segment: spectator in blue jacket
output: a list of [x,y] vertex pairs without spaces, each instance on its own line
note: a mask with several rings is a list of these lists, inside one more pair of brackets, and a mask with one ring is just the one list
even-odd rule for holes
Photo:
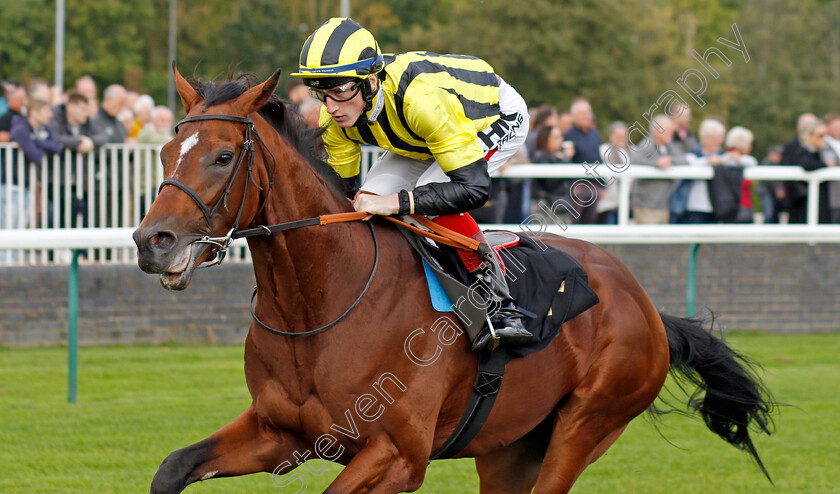
[[[18,170],[18,158],[14,159],[11,167],[12,175],[6,176],[6,166],[0,167],[0,228],[27,228],[30,215],[31,196],[30,190],[37,188],[37,184],[29,184],[28,166],[33,163],[39,168],[44,155],[61,152],[61,146],[47,125],[53,116],[49,103],[41,100],[30,100],[26,117],[15,116],[11,125],[10,140],[18,144],[23,153],[25,164],[22,170]],[[17,262],[17,252],[0,251],[0,263]],[[18,204],[23,204],[23,210],[19,208]],[[9,224],[5,223],[10,218]]]
[[61,145],[52,130],[48,125],[54,115],[48,102],[38,99],[34,99],[29,102],[27,117],[16,117],[11,128],[11,140],[17,143],[23,152],[26,163],[41,166],[43,156],[61,153]]
[[[574,153],[571,159],[571,163],[595,163],[600,161],[599,147],[602,141],[599,131],[594,126],[594,114],[590,104],[586,99],[578,98],[571,103],[570,112],[573,124],[564,134],[564,140],[574,143]],[[579,186],[572,198],[581,208],[580,215],[575,223],[590,224],[598,222],[597,200],[601,188],[597,183],[593,182],[591,187]]]

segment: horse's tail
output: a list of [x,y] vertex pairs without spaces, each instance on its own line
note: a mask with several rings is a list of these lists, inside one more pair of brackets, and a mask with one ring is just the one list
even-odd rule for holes
[[724,341],[705,329],[702,320],[672,316],[659,312],[666,330],[670,353],[670,372],[680,385],[688,383],[697,387],[690,397],[689,406],[700,413],[709,429],[737,448],[750,454],[771,483],[772,479],[758,454],[749,432],[750,424],[759,432],[770,434],[773,425],[771,415],[776,406],[754,369],[754,363],[728,346]]

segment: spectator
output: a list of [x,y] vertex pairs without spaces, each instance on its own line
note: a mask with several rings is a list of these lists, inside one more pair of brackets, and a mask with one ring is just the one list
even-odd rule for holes
[[[782,160],[784,165],[800,166],[806,170],[815,170],[827,166],[820,154],[822,150],[826,145],[824,140],[827,130],[825,124],[813,115],[805,114],[804,124],[795,143],[789,142],[783,152]],[[789,223],[805,223],[807,219],[807,186],[804,182],[790,181],[785,184],[790,216]],[[829,221],[828,193],[828,183],[824,182],[820,185],[819,222],[824,223]],[[800,117],[800,123],[804,119]]]
[[[40,99],[31,99],[27,109],[27,118],[17,117],[12,124],[11,139],[18,144],[24,155],[24,160],[27,166],[34,165],[36,170],[40,170],[44,157],[61,153],[61,145],[49,125],[53,115],[52,108],[48,102]],[[35,185],[28,183],[29,178],[27,174],[24,179],[26,186]],[[36,208],[40,208],[40,201],[36,201]],[[29,203],[27,197],[24,203]],[[36,185],[38,175],[36,172]],[[37,185],[33,188],[38,190]]]
[[303,84],[301,80],[297,78],[293,78],[286,84],[286,91],[289,101],[294,105],[296,109],[300,109],[303,102],[310,98],[309,88]]
[[[24,159],[27,165],[33,163],[39,168],[44,154],[51,154],[60,152],[60,145],[47,126],[51,118],[51,108],[47,102],[40,100],[32,100],[29,104],[27,117],[15,116],[11,128],[11,140],[19,145],[24,155]],[[30,214],[29,208],[32,203],[30,193],[29,174],[25,172],[28,167],[20,171],[21,177],[17,166],[12,166],[12,176],[6,176],[6,166],[1,166],[0,171],[0,229],[11,228],[27,228]],[[0,251],[0,263],[12,263],[17,262],[17,253],[9,251]],[[23,210],[19,211],[17,205],[23,203]]]
[[140,95],[135,102],[133,110],[135,117],[134,125],[129,133],[129,137],[136,139],[142,129],[151,119],[151,113],[155,105],[153,99],[148,95]]
[[53,108],[61,104],[64,100],[64,93],[61,87],[57,85],[50,86],[50,93],[51,93],[49,102]]
[[166,144],[174,138],[173,128],[174,122],[174,118],[172,112],[166,106],[155,106],[151,113],[151,120],[149,124],[144,126],[138,135],[137,142],[143,144]]
[[124,102],[123,109],[127,110],[133,113],[133,109],[139,96],[138,92],[134,91],[127,91],[125,100]]
[[537,148],[536,141],[539,130],[544,127],[558,127],[558,119],[557,110],[554,106],[548,105],[541,105],[534,110],[533,118],[529,122],[530,129],[525,145],[527,149],[527,153],[532,162],[539,163],[534,157],[534,153]]
[[[622,169],[628,161],[616,153],[625,153],[627,125],[621,121],[615,121],[608,128],[608,135],[609,143],[604,143],[599,146],[599,151],[600,163],[616,165]],[[617,211],[619,199],[619,191],[618,180],[614,179],[604,179],[607,184],[603,190],[597,204],[598,219],[598,223],[607,224],[618,224],[618,218]],[[609,155],[604,154],[612,147],[615,151]]]
[[[685,155],[681,153],[678,147],[673,145],[674,125],[671,119],[663,114],[655,116],[650,127],[650,134],[637,145],[630,147],[630,160],[631,166],[642,165],[653,166],[660,169],[667,169],[673,166],[686,165]],[[669,197],[674,184],[672,179],[645,179],[635,181],[631,199],[631,204],[636,224],[667,224],[669,220]],[[659,132],[657,125],[661,128],[663,132]]]
[[90,117],[94,117],[98,110],[97,87],[93,78],[89,75],[85,75],[76,80],[75,85],[75,92],[79,93],[86,97],[88,102],[87,115]]
[[[741,126],[735,126],[727,133],[725,141],[726,152],[723,157],[722,165],[730,167],[738,167],[743,168],[757,166],[758,162],[751,154],[754,138],[753,132]],[[739,208],[735,216],[730,220],[739,223],[750,223],[754,221],[752,197],[752,181],[742,178],[740,182],[740,197]],[[721,221],[720,216],[715,216]]]
[[12,122],[15,117],[23,117],[23,112],[27,102],[27,95],[25,90],[22,86],[14,84],[7,84],[5,94],[8,110],[0,119],[0,142],[9,142]]
[[[756,189],[762,203],[762,207],[764,222],[768,224],[776,223],[780,223],[780,214],[787,209],[784,203],[784,187],[781,182],[769,181],[760,181]],[[782,164],[782,156],[783,146],[774,146],[769,149],[767,156],[759,163],[764,166],[778,166]]]
[[28,94],[30,100],[39,99],[50,104],[52,97],[52,92],[49,84],[44,78],[34,78],[30,80]]
[[4,95],[0,97],[0,118],[8,111],[8,106],[6,98],[5,93],[10,90],[11,83],[4,81],[0,81],[2,85]]
[[[699,167],[717,166],[723,163],[724,159],[722,146],[726,137],[726,129],[720,121],[707,117],[700,125],[698,132],[700,143],[688,153],[686,157],[690,166]],[[681,183],[688,183],[688,192],[685,204],[685,211],[676,215],[675,223],[696,224],[716,223],[716,219],[712,203],[709,195],[708,180],[686,180]]]
[[[155,106],[151,113],[151,120],[149,124],[145,125],[138,135],[137,142],[141,144],[154,144],[162,146],[170,141],[174,138],[174,117],[170,109],[165,106]],[[142,166],[139,171],[140,181],[139,185],[140,197],[140,208],[141,214],[145,215],[147,211],[155,192],[155,186],[157,182],[152,171],[145,168],[148,166],[147,160],[141,161]],[[147,182],[147,176],[151,178],[151,182]]]
[[24,154],[25,163],[40,166],[44,156],[61,153],[61,145],[49,125],[54,113],[48,102],[40,99],[34,99],[29,102],[27,113],[27,117],[16,117],[12,125],[11,139],[18,144]]
[[690,130],[690,126],[692,118],[691,108],[681,103],[674,102],[668,115],[677,115],[673,120],[675,127],[674,144],[679,146],[683,153],[687,153],[696,147],[698,143],[696,135]]
[[[133,112],[127,108],[122,108],[116,118],[121,122],[125,129],[127,136],[133,127],[135,118]],[[129,143],[131,138],[128,136]]]
[[[539,164],[557,164],[568,163],[568,157],[562,151],[563,135],[559,127],[550,125],[543,125],[536,131],[535,148],[532,157],[533,162]],[[546,203],[550,207],[558,199],[568,199],[570,182],[566,179],[550,178],[539,178],[533,180],[534,187],[532,193],[533,199]]]
[[320,117],[323,104],[320,100],[312,97],[307,97],[299,106],[299,112],[309,128],[316,128],[320,127]]
[[[831,166],[835,166],[840,163],[840,115],[834,114],[828,114],[825,118],[827,133],[825,137],[826,150],[823,156],[827,165]],[[833,181],[828,184],[829,196],[829,221],[832,223],[840,223],[840,181]]]
[[[816,119],[815,115],[811,113],[804,113],[799,116],[797,120],[797,130],[796,136],[785,144],[782,153],[781,165],[793,166],[790,161],[803,150],[800,142],[799,137],[806,124]],[[801,182],[790,181],[782,183],[781,191],[782,195],[781,200],[784,201],[785,208],[790,214],[790,205],[795,195],[798,203],[807,192],[807,186]]]
[[123,124],[117,117],[123,106],[126,96],[126,91],[122,85],[109,85],[103,93],[102,104],[96,115],[92,119],[95,124],[105,133],[108,139],[108,143],[123,144],[128,138],[128,134]]
[[573,142],[575,147],[575,153],[571,158],[571,162],[576,163],[596,163],[599,159],[599,146],[601,143],[601,136],[597,129],[592,128],[593,117],[594,115],[588,101],[582,98],[578,98],[572,103],[570,111],[572,121],[572,125],[564,134],[564,138]]
[[108,142],[108,136],[88,117],[89,100],[80,93],[75,92],[68,94],[68,102],[55,108],[53,119],[51,123],[52,129],[63,147],[82,154],[90,153],[95,148],[103,145]]
[[[97,148],[108,142],[108,136],[96,125],[88,114],[90,102],[83,94],[73,92],[68,95],[67,102],[56,107],[53,111],[54,115],[50,125],[53,131],[64,149],[69,149],[76,153],[84,155],[91,154]],[[83,197],[73,195],[71,199],[71,221],[69,225],[63,222],[64,216],[53,209],[50,214],[49,226],[71,227],[77,225],[76,218],[81,217],[83,226],[87,227],[87,192],[83,187]],[[84,176],[72,177],[77,183],[86,184]],[[66,197],[60,200],[60,204],[65,204]],[[58,207],[55,203],[51,207]]]
[[726,133],[725,144],[726,151],[722,164],[732,166],[752,167],[758,164],[757,159],[750,155],[753,146],[754,136],[751,131],[741,126],[735,126]]
[[559,116],[557,125],[561,130],[564,134],[572,127],[573,123],[572,117],[569,112],[562,112]]
[[[599,147],[601,143],[601,136],[597,129],[593,128],[593,122],[594,116],[591,106],[588,101],[582,98],[578,98],[572,102],[570,110],[573,125],[564,135],[564,139],[570,141],[574,144],[574,153],[571,159],[571,163],[594,163],[599,162]],[[577,218],[576,223],[585,224],[597,223],[597,196],[602,189],[597,182],[591,182],[593,187],[580,186],[575,192],[574,196],[582,207],[579,218]]]

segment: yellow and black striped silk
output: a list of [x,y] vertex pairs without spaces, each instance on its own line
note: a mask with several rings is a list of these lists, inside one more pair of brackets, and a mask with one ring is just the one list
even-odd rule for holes
[[[359,174],[360,143],[370,144],[409,158],[421,160],[435,159],[446,173],[475,162],[483,157],[484,153],[477,140],[477,133],[499,119],[499,79],[490,65],[481,59],[463,55],[441,55],[425,52],[412,52],[404,54],[385,56],[386,64],[381,82],[382,90],[376,97],[384,99],[381,112],[375,121],[345,129],[338,127],[323,107],[320,122],[325,127],[324,140],[329,156],[329,161],[342,177],[352,177]],[[375,98],[371,112],[379,105]]]

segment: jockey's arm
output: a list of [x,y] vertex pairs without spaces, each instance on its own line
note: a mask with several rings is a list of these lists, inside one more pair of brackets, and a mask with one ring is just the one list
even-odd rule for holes
[[463,105],[459,98],[448,91],[422,81],[417,81],[407,90],[412,96],[406,100],[406,119],[413,130],[425,139],[429,149],[442,170],[449,177],[449,182],[428,183],[410,190],[400,190],[399,195],[400,214],[442,215],[466,212],[483,206],[489,198],[491,182],[483,151],[478,143],[474,124],[465,115]]
[[484,205],[489,197],[491,182],[485,159],[481,157],[479,160],[446,173],[450,180],[449,182],[431,183],[417,187],[411,191],[403,190],[399,191],[399,214],[443,215],[470,211]]

